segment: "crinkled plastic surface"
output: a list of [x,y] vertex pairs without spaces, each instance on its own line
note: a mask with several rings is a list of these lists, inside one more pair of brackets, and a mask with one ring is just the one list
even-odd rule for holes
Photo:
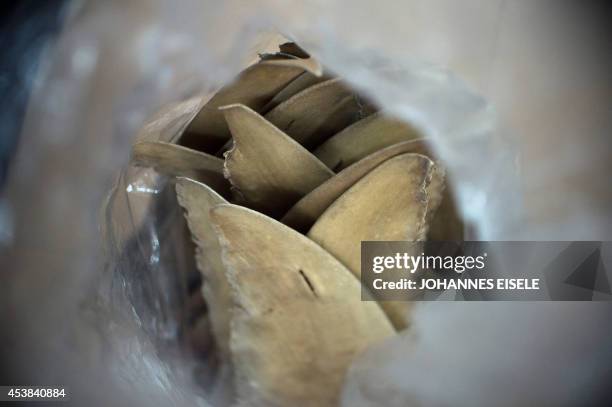
[[[179,231],[182,220],[167,181],[149,170],[127,167],[130,146],[146,118],[162,105],[209,92],[233,77],[249,60],[276,40],[276,30],[297,41],[332,70],[391,111],[422,128],[432,140],[439,156],[448,166],[463,215],[475,225],[475,238],[494,240],[525,239],[609,239],[611,215],[609,180],[610,150],[606,136],[612,127],[604,109],[610,91],[586,86],[604,77],[608,60],[592,65],[587,58],[598,53],[596,37],[583,48],[566,43],[589,35],[577,21],[569,32],[557,25],[560,18],[571,19],[568,7],[553,7],[546,2],[465,1],[400,2],[390,1],[229,1],[133,2],[93,2],[76,4],[60,39],[49,49],[34,90],[17,156],[14,160],[2,206],[5,232],[1,244],[7,267],[4,320],[11,326],[6,349],[12,374],[25,383],[67,383],[80,404],[207,405],[190,375],[194,364],[179,352],[180,306],[184,300],[186,277],[193,269],[188,237]],[[609,333],[600,321],[611,314],[608,304],[433,304],[417,309],[416,341],[393,340],[394,363],[382,364],[390,351],[375,348],[367,357],[374,373],[365,373],[366,382],[387,374],[397,379],[384,388],[373,387],[367,395],[355,390],[365,378],[357,374],[347,384],[346,405],[386,405],[399,405],[406,400],[435,405],[490,405],[498,400],[499,383],[513,382],[515,405],[539,400],[533,390],[573,383],[574,375],[562,375],[560,354],[571,353],[570,363],[580,359],[595,339]],[[539,362],[533,351],[555,340],[558,345],[545,352],[535,381],[515,381]],[[604,358],[587,358],[576,374],[605,369]],[[453,364],[444,364],[446,347],[453,347],[460,356]],[[584,334],[567,343],[577,320]],[[481,387],[477,395],[465,390],[485,384],[494,377],[496,386]],[[559,404],[571,404],[570,395],[561,394]],[[432,386],[431,377],[442,380],[442,388]],[[495,340],[496,347],[480,346]],[[470,340],[477,330],[480,340]]]

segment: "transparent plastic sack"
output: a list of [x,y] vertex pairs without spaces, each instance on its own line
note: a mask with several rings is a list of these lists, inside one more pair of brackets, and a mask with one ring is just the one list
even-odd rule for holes
[[[538,21],[522,24],[525,14],[543,18],[546,7],[490,1],[378,2],[319,1],[291,2],[189,1],[181,2],[76,3],[59,40],[50,49],[37,79],[23,133],[2,204],[6,258],[11,273],[6,286],[6,320],[12,324],[8,365],[28,382],[68,383],[79,403],[108,404],[111,397],[119,404],[152,405],[207,405],[208,394],[194,381],[194,372],[202,368],[182,353],[179,334],[189,275],[194,274],[189,237],[180,232],[181,215],[168,179],[148,170],[128,166],[129,148],[148,117],[164,105],[210,92],[230,80],[259,53],[278,41],[278,32],[298,42],[325,65],[384,108],[421,128],[448,168],[462,215],[474,226],[474,240],[606,238],[610,231],[609,194],[599,176],[592,178],[596,193],[569,188],[564,182],[566,174],[600,174],[608,168],[601,158],[607,144],[596,130],[578,141],[566,134],[554,135],[534,123],[525,104],[534,95],[528,87],[510,95],[517,82],[508,78],[521,68],[511,58],[542,58],[536,45],[519,52],[515,42],[537,32]],[[544,320],[553,325],[531,337],[540,345],[567,334],[573,320],[584,319],[581,332],[571,343],[560,340],[547,356],[570,352],[572,362],[582,358],[580,346],[607,332],[601,322],[611,314],[607,304],[555,304],[537,305],[433,303],[417,307],[414,334],[422,338],[413,348],[403,335],[393,341],[392,351],[373,350],[372,375],[412,378],[410,382],[391,380],[388,388],[373,388],[378,404],[411,401],[443,405],[451,400],[461,405],[486,405],[498,395],[483,389],[476,400],[465,393],[491,368],[501,384],[530,369],[562,382],[556,363],[534,366],[529,344],[505,332],[511,322],[524,334]],[[469,365],[445,366],[443,356],[418,364],[408,363],[443,348],[460,346]],[[373,402],[354,389],[360,380],[375,379],[367,374],[348,381],[345,405],[368,405]],[[490,339],[515,352],[523,363],[510,366],[495,356],[497,348],[479,346]],[[432,387],[429,378],[449,376],[456,380],[442,390]],[[516,391],[513,404],[533,402],[532,392]],[[517,383],[518,389],[548,388],[537,381]],[[469,340],[476,320],[483,334],[480,340]],[[563,83],[564,76],[546,83],[548,91]],[[169,125],[160,137],[172,137],[177,131]],[[503,109],[499,120],[490,100]],[[587,359],[599,368],[606,367],[596,358]],[[540,109],[542,117],[563,119]],[[390,390],[400,395],[395,399],[384,399]],[[384,364],[391,353],[400,362]],[[540,75],[536,63],[529,72]]]

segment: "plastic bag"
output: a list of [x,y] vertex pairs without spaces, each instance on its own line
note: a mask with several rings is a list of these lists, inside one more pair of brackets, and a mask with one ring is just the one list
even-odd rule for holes
[[[13,226],[7,254],[6,319],[13,326],[6,349],[12,374],[28,383],[68,383],[79,403],[108,404],[111,396],[120,404],[205,405],[201,388],[193,384],[191,361],[179,355],[177,334],[184,291],[180,277],[192,267],[181,238],[169,225],[181,215],[165,210],[173,204],[165,180],[141,170],[125,169],[132,141],[147,116],[164,104],[211,90],[234,76],[253,56],[276,40],[274,27],[294,39],[337,74],[393,112],[424,129],[449,169],[463,215],[475,225],[475,239],[547,238],[553,239],[606,238],[610,230],[609,192],[599,177],[609,164],[592,157],[602,157],[608,145],[596,130],[579,140],[563,132],[563,138],[536,123],[564,115],[521,105],[540,94],[528,87],[509,93],[521,85],[507,78],[522,69],[542,80],[548,76],[535,62],[522,65],[512,59],[531,58],[539,62],[547,39],[528,45],[550,8],[492,1],[381,2],[236,2],[188,1],[181,4],[135,1],[76,5],[60,39],[49,50],[34,91],[18,153],[12,167],[3,209]],[[453,329],[468,333],[476,315],[492,316],[478,320],[485,339],[508,342],[519,359],[528,345],[502,333],[510,320],[523,334],[545,320],[555,326],[533,340],[540,343],[567,333],[573,320],[581,315],[572,304],[548,304],[535,314],[528,305],[450,303],[425,305],[416,313],[426,320],[420,328],[424,334],[418,349],[393,348],[407,361],[444,346],[456,346]],[[462,390],[478,384],[480,370],[494,369],[501,377],[516,378],[518,367],[494,363],[495,348],[480,349],[466,338],[460,346],[473,362],[470,375],[462,375],[464,366],[453,366],[455,384],[440,391],[418,375],[408,386],[400,382],[393,388],[417,400],[440,404],[464,395],[466,403],[486,405],[497,396],[484,392],[476,401]],[[600,317],[609,316],[609,307],[580,304],[590,316],[578,345],[601,335]],[[448,69],[455,71],[503,109],[504,125],[499,126],[492,106]],[[588,188],[568,188],[563,177],[574,173],[593,181]],[[562,75],[535,90],[565,89]],[[432,377],[446,368],[445,364],[426,364]],[[556,362],[542,370],[560,381]],[[589,112],[579,112],[576,121],[590,123]],[[348,393],[349,406],[364,402]],[[402,374],[411,375],[416,367],[406,364]],[[537,387],[539,383],[520,383],[518,389]],[[369,69],[381,65],[397,68],[383,71]],[[102,235],[111,242],[103,253]],[[532,366],[523,359],[520,372]]]

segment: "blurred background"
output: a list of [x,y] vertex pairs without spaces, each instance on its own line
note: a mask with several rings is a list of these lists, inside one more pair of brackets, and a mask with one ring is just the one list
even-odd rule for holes
[[[2,6],[0,85],[3,107],[0,112],[0,303],[2,384],[67,383],[79,397],[79,404],[118,404],[203,405],[188,382],[162,359],[129,313],[129,303],[119,305],[126,311],[116,316],[103,297],[111,280],[108,256],[101,241],[101,207],[119,173],[129,159],[130,143],[145,117],[164,104],[210,89],[234,76],[266,37],[276,30],[296,40],[328,66],[377,99],[396,102],[407,119],[419,120],[455,173],[464,215],[476,223],[481,240],[611,240],[612,231],[612,67],[609,5],[603,1],[540,0],[320,1],[263,0],[255,1],[75,1],[9,1]],[[418,345],[410,347],[400,340],[393,349],[395,363],[372,364],[373,374],[387,378],[388,388],[379,389],[381,406],[385,392],[396,391],[416,405],[582,405],[606,400],[612,375],[612,305],[605,303],[429,303],[417,309]],[[424,87],[405,80],[393,92],[363,67],[377,58],[423,70]],[[474,109],[452,108],[445,96],[468,93]],[[346,405],[370,405],[351,392]],[[494,148],[480,155],[483,139]]]

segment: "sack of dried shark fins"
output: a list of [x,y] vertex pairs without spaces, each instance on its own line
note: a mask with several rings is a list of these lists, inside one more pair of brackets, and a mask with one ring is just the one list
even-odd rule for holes
[[159,315],[156,320],[179,321],[166,327],[179,333],[182,350],[197,360],[194,376],[214,405],[293,406],[339,406],[344,381],[351,362],[369,346],[410,328],[410,302],[361,301],[360,270],[360,244],[367,240],[462,240],[465,227],[456,210],[444,163],[438,160],[420,129],[385,111],[328,70],[295,43],[281,43],[276,52],[260,54],[258,60],[210,96],[192,98],[162,109],[144,126],[132,149],[133,164],[164,177],[146,212],[155,212],[157,249],[155,261],[176,261],[176,274],[170,277],[178,293],[166,293],[179,311],[173,315]]

